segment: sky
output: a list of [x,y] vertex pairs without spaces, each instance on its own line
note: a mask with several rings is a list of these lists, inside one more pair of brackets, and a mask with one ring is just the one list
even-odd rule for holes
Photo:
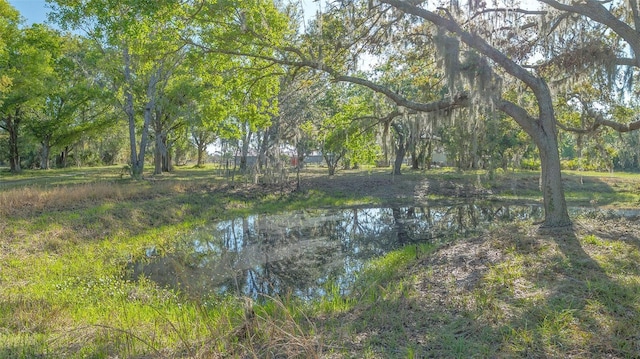
[[47,19],[47,13],[49,9],[47,4],[45,0],[7,0],[14,8],[20,12],[22,16],[26,19],[28,24],[37,23],[44,23]]

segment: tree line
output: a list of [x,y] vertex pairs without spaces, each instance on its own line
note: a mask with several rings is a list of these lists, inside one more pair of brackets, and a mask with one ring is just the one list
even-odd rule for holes
[[[41,24],[25,26],[18,13],[4,0],[0,0],[0,160],[17,173],[24,167],[45,169],[57,166],[127,163],[133,178],[140,178],[148,161],[157,175],[191,159],[202,166],[209,146],[215,142],[221,158],[241,157],[239,168],[254,171],[263,181],[274,181],[290,164],[301,165],[308,154],[321,152],[329,173],[365,164],[388,166],[398,175],[407,157],[413,168],[431,168],[435,151],[446,152],[448,164],[464,169],[483,168],[491,170],[525,168],[540,170],[547,226],[569,224],[561,178],[561,168],[592,170],[637,170],[640,165],[636,93],[640,46],[640,9],[636,0],[602,2],[583,0],[579,3],[548,0],[521,4],[517,1],[482,2],[383,0],[319,1],[317,13],[305,12],[300,2],[257,0],[246,1],[164,0],[51,0],[50,20],[57,28]],[[250,154],[258,159],[252,165],[246,160]]]

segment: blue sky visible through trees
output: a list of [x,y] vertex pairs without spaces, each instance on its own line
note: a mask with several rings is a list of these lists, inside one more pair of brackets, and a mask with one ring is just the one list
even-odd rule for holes
[[[47,14],[50,8],[45,0],[7,0],[11,5],[20,12],[22,16],[27,20],[27,24],[38,23],[42,23],[47,21]],[[318,8],[320,1],[308,0],[298,0],[303,6],[305,10],[305,16],[307,20],[314,15]]]
[[45,0],[7,0],[15,9],[19,11],[26,20],[28,24],[37,23],[41,23],[46,22],[47,18],[47,14],[50,9]]

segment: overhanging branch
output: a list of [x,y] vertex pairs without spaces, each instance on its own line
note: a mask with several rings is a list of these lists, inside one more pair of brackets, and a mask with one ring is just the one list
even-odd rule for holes
[[[309,60],[299,49],[290,47],[278,48],[276,50],[285,55],[279,58],[272,55],[259,54],[219,48],[213,49],[207,47],[203,45],[192,42],[193,45],[199,47],[204,51],[244,57],[251,57],[269,61],[286,66],[319,70],[331,76],[335,81],[352,83],[366,87],[375,92],[383,94],[397,105],[421,112],[434,112],[470,106],[470,100],[467,93],[460,93],[450,98],[427,103],[423,103],[412,101],[384,86],[369,80],[363,78],[341,74],[338,70],[320,61]],[[299,60],[290,60],[285,56],[293,54]]]
[[622,123],[611,120],[605,119],[603,115],[599,113],[594,113],[589,110],[589,115],[594,118],[594,122],[591,126],[584,128],[577,128],[566,126],[560,123],[557,124],[559,128],[565,131],[570,132],[581,134],[593,133],[599,128],[603,126],[608,127],[618,132],[622,133],[634,131],[640,129],[640,119],[629,123]]

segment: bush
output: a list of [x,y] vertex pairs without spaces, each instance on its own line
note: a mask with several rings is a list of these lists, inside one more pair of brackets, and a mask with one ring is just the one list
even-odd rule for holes
[[561,160],[561,169],[564,170],[577,170],[579,167],[579,163],[578,159],[573,159],[569,160]]
[[539,159],[522,159],[521,162],[521,167],[522,169],[531,170],[540,170],[541,168],[541,164]]
[[606,168],[602,168],[602,166],[599,166],[600,162],[598,161],[591,161],[583,159],[574,158],[569,160],[561,160],[561,170],[572,170],[589,171],[593,171],[606,170]]

